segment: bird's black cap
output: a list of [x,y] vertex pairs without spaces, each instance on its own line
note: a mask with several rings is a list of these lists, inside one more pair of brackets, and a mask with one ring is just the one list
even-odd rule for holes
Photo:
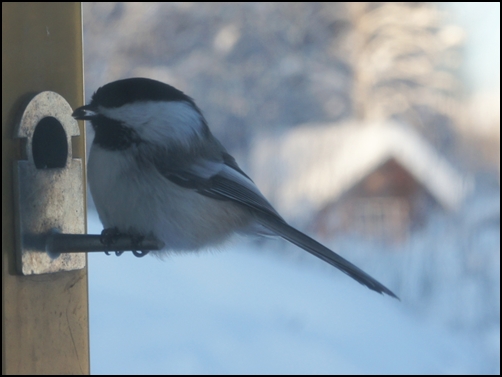
[[145,101],[186,101],[195,105],[192,99],[181,91],[167,84],[154,80],[146,78],[129,78],[109,83],[101,87],[93,94],[90,105],[97,107],[98,105],[108,108],[114,108],[122,106],[126,104]]

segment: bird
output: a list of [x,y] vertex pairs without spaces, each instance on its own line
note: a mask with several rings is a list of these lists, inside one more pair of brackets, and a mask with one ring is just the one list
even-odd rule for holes
[[104,229],[137,237],[152,236],[164,243],[164,248],[153,253],[187,252],[210,248],[222,243],[235,233],[248,235],[279,236],[335,267],[375,292],[398,298],[393,292],[355,265],[307,235],[288,224],[263,195],[253,181],[239,166],[236,161],[212,133],[202,112],[191,97],[170,85],[149,78],[135,77],[111,82],[97,89],[92,96],[90,103],[76,109],[72,115],[75,119],[89,121],[95,132],[87,164],[88,185]]

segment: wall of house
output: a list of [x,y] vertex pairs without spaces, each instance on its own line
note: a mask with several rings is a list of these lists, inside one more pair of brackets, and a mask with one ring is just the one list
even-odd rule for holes
[[365,177],[337,200],[326,205],[315,218],[312,229],[319,237],[326,239],[342,234],[354,234],[366,237],[371,240],[389,243],[404,243],[408,237],[410,231],[423,227],[427,219],[427,212],[434,206],[438,206],[438,204],[422,185],[401,165],[394,159],[390,159],[381,165]]

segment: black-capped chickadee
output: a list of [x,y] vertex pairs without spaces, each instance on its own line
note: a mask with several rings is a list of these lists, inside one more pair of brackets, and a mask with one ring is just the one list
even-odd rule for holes
[[101,221],[105,228],[115,228],[121,233],[140,236],[150,235],[165,243],[164,251],[191,251],[219,244],[235,232],[243,234],[278,235],[337,268],[372,290],[398,298],[393,292],[357,267],[321,244],[287,224],[260,192],[254,183],[239,167],[235,160],[212,134],[202,113],[191,98],[170,85],[146,78],[130,78],[109,83],[95,91],[90,104],[76,109],[73,114],[75,119],[91,121],[95,134],[88,161],[88,183]]

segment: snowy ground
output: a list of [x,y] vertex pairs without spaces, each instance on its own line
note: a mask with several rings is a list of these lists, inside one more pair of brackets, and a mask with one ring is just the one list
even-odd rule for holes
[[[187,373],[232,374],[236,373],[317,374],[423,374],[465,374],[491,373],[479,348],[465,336],[456,335],[432,322],[413,314],[406,305],[386,296],[376,294],[342,274],[319,268],[316,262],[298,263],[274,253],[252,251],[253,244],[239,240],[219,252],[208,252],[195,255],[175,255],[164,261],[148,256],[139,260],[128,253],[118,257],[98,253],[89,255],[91,370],[93,374],[166,374]],[[99,233],[101,227],[90,212],[89,233]],[[385,276],[374,276],[385,284]],[[262,247],[274,247],[273,241]]]

